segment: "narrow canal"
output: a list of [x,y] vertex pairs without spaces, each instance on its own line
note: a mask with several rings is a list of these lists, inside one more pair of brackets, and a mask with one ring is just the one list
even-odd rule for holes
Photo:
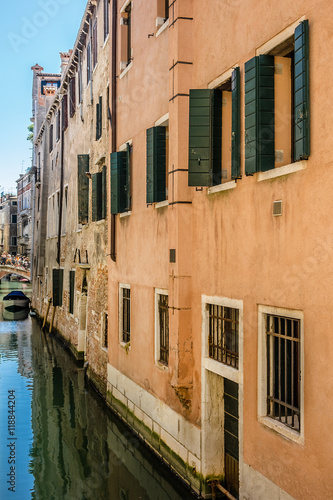
[[106,407],[103,402],[85,381],[84,370],[77,365],[71,356],[55,338],[42,331],[35,319],[29,316],[23,320],[3,320],[2,297],[14,288],[20,288],[29,295],[29,285],[5,282],[0,287],[0,499],[5,500],[9,499],[26,500],[183,500],[196,498],[179,482],[172,475]]

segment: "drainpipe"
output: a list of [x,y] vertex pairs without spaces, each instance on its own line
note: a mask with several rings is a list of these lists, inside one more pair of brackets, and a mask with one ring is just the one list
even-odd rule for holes
[[63,206],[64,176],[64,127],[62,123],[61,140],[61,147],[60,160],[61,164],[60,177],[60,195],[59,216],[58,233],[57,256],[57,262],[60,268],[61,245],[62,218]]
[[[117,31],[117,0],[113,0],[112,9],[112,40],[111,44],[112,56],[112,102],[111,106],[112,126],[112,139],[111,152],[116,152],[117,146],[117,100]],[[111,213],[111,259],[116,263],[116,215]]]

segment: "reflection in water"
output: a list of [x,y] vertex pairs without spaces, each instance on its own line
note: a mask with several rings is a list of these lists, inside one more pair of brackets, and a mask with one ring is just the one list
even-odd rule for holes
[[[8,472],[5,447],[0,444],[0,499],[72,500],[183,500],[193,498],[190,493],[172,479],[158,462],[123,425],[114,417],[95,393],[85,385],[84,370],[75,363],[66,350],[52,337],[41,331],[36,321],[30,318],[20,322],[0,322],[0,408],[5,407],[8,389],[15,389],[17,405],[16,412],[17,458],[20,464],[16,471],[16,493],[8,492],[5,477]],[[7,416],[0,410],[0,434],[7,437]]]

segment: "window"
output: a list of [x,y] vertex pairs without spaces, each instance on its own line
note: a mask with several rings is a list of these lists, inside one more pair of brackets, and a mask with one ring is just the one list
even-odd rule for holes
[[124,284],[119,284],[119,326],[120,342],[123,344],[128,344],[130,341],[130,325],[131,327],[130,320],[130,285]]
[[79,103],[82,103],[82,52],[79,51],[78,56],[78,85],[79,99]]
[[62,213],[62,233],[65,234],[66,234],[67,228],[67,217],[68,199],[68,186],[65,186],[63,194],[63,204],[64,202]]
[[146,199],[147,203],[159,202],[165,200],[167,197],[166,191],[167,167],[167,157],[168,127],[158,126],[146,130],[146,177]]
[[209,345],[209,357],[220,362],[238,369],[239,351],[239,310],[234,308],[213,304],[208,304],[209,324],[208,347]]
[[61,122],[60,111],[58,111],[56,117],[56,141],[59,141],[60,139]]
[[16,246],[17,244],[17,238],[16,236],[12,236],[11,239],[11,246]]
[[169,317],[168,294],[166,290],[155,289],[155,359],[157,363],[164,366],[168,366],[169,353]]
[[102,323],[102,347],[106,349],[108,348],[108,314],[106,313],[103,314]]
[[49,152],[51,153],[53,150],[53,124],[51,124],[49,130]]
[[16,214],[12,214],[11,217],[11,222],[15,224],[17,223],[17,216]]
[[110,0],[104,0],[104,39],[105,41],[109,33],[110,15]]
[[240,177],[240,103],[239,66],[233,70],[229,71],[229,75],[218,88],[208,89],[191,89],[189,107],[190,111],[189,122],[189,163],[188,186],[214,186]]
[[278,46],[266,53],[256,56],[245,64],[245,175],[251,175],[256,172],[269,170],[308,158],[310,152],[309,129],[309,55],[308,20],[300,23],[296,28],[293,35]]
[[53,306],[57,306],[61,307],[62,306],[63,294],[63,269],[53,269],[52,291],[53,302]]
[[120,21],[121,25],[121,58],[120,69],[122,70],[126,68],[130,63],[132,59],[132,49],[131,45],[132,43],[131,36],[132,38],[131,27],[131,14],[132,16],[131,7],[131,2],[129,2],[122,12]]
[[[259,369],[264,377],[257,377],[263,382],[259,389],[259,417],[264,417],[263,422],[284,434],[289,430],[299,434],[303,432],[302,409],[303,392],[301,376],[303,371],[302,367],[303,357],[303,312],[259,306],[259,335],[261,352],[260,353]],[[273,421],[277,422],[277,426],[272,425]]]
[[111,167],[111,213],[114,214],[121,213],[129,211],[131,206],[130,187],[130,156],[131,147],[128,142],[126,151],[122,151],[111,153],[110,159]]
[[97,18],[96,20],[93,27],[92,40],[92,49],[93,69],[96,67],[97,61],[98,44],[97,35]]
[[156,25],[157,27],[162,26],[169,17],[169,0],[157,0],[157,12]]
[[13,201],[12,204],[12,206],[17,206],[17,201]]
[[66,93],[63,97],[62,102],[62,129],[63,131],[67,129],[68,125],[68,96]]
[[101,138],[102,134],[102,109],[103,111],[102,104],[102,96],[99,97],[99,101],[96,105],[96,140],[98,140]]
[[89,200],[89,179],[86,174],[89,172],[89,155],[85,154],[81,155],[78,155],[78,224],[88,224]]
[[106,199],[107,195],[106,186],[106,166],[103,166],[102,171],[94,174],[92,174],[92,221],[97,221],[106,218]]
[[70,101],[69,109],[71,119],[74,116],[76,108],[76,80],[74,75],[70,80],[69,87],[69,103]]
[[72,314],[74,313],[74,303],[75,283],[75,271],[71,270],[70,272],[69,270],[69,313]]
[[[87,85],[88,85],[91,79],[91,48],[90,41],[87,46]],[[82,99],[81,97],[81,101],[82,103]]]

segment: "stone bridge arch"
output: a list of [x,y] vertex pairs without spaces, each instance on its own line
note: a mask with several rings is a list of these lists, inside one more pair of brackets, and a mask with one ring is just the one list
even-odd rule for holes
[[27,279],[30,281],[30,269],[19,268],[14,266],[6,265],[0,265],[0,280],[6,276],[12,274],[14,274]]

